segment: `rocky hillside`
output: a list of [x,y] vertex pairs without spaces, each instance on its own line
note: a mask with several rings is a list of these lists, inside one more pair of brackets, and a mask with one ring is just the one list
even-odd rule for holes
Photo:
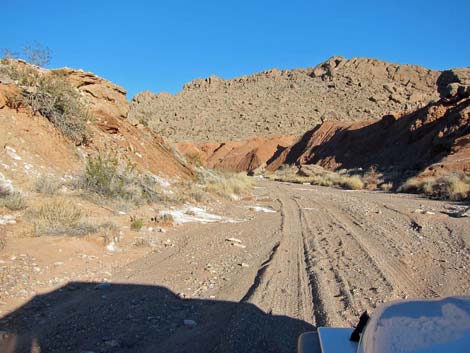
[[443,172],[456,171],[470,172],[470,69],[445,71],[440,78],[440,92],[442,99],[413,112],[399,115],[385,115],[381,119],[358,122],[326,122],[305,133],[295,144],[283,151],[269,162],[268,170],[274,170],[284,164],[317,164],[328,169],[353,168],[367,168],[374,166],[381,168],[394,168],[400,170],[414,170],[426,175],[438,175]]
[[[140,170],[151,173],[158,177],[167,178],[191,178],[193,172],[178,161],[164,142],[149,129],[137,128],[126,119],[129,106],[124,89],[93,74],[68,68],[51,71],[37,68],[20,61],[16,63],[1,64],[0,87],[0,181],[7,181],[15,187],[28,188],[42,175],[54,175],[61,178],[67,178],[83,169],[85,157],[98,151],[113,151],[123,156]],[[8,69],[12,65],[16,65],[18,70],[33,75],[39,74],[41,84],[45,86],[51,75],[58,75],[71,83],[89,113],[89,120],[82,122],[87,139],[79,141],[70,138],[61,133],[58,123],[53,122],[53,116],[46,117],[44,110],[32,111],[34,104],[41,105],[38,100],[46,98],[36,94],[30,105],[25,105],[23,95],[29,91],[36,93],[41,89],[22,84],[8,76]],[[72,125],[78,131],[79,124]]]
[[327,61],[315,67],[291,70],[283,70],[273,69],[256,74],[228,80],[214,76],[204,79],[197,79],[184,85],[183,90],[176,94],[142,92],[134,97],[129,114],[131,120],[149,126],[157,133],[174,141],[223,141],[241,139],[252,137],[270,137],[278,135],[300,135],[322,121],[360,121],[379,117],[391,113],[415,110],[438,98],[437,83],[440,73],[415,65],[397,65],[374,59],[360,58],[346,59],[342,57],[332,57]]
[[253,138],[241,141],[229,141],[222,143],[178,143],[178,150],[192,158],[196,156],[203,163],[209,166],[240,172],[255,172],[265,170],[274,171],[284,165],[294,165],[316,164],[330,170],[360,168],[367,169],[373,166],[382,169],[389,169],[413,171],[422,175],[437,175],[451,171],[470,172],[470,69],[457,69],[443,72],[438,80],[440,99],[412,112],[389,114],[377,119],[371,119],[357,122],[351,121],[328,121],[317,125],[298,139],[293,136],[269,138]]

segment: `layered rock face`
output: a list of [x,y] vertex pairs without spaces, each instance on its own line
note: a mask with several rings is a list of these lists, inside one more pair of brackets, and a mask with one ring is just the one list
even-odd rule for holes
[[277,154],[289,147],[297,140],[297,136],[285,136],[281,137],[266,138],[257,137],[246,140],[236,141],[232,141],[221,143],[201,143],[197,144],[191,143],[181,143],[177,144],[178,151],[183,154],[191,158],[195,156],[206,166],[210,168],[223,169],[235,172],[253,172],[264,169],[271,160],[275,158]]
[[390,113],[416,110],[439,97],[437,80],[442,73],[414,65],[397,65],[374,59],[360,58],[347,59],[340,57],[334,57],[313,68],[289,70],[269,70],[256,74],[228,80],[213,76],[206,79],[198,79],[186,84],[180,92],[175,95],[165,93],[155,94],[144,92],[135,96],[130,109],[129,117],[132,121],[146,124],[159,134],[174,141],[215,141],[219,142],[256,137],[268,137],[301,134],[324,121],[360,121],[380,117]]
[[85,95],[88,97],[88,101],[95,116],[99,116],[105,118],[109,117],[122,118],[127,118],[130,104],[126,96],[126,90],[123,88],[92,73],[74,69],[66,68],[58,70],[66,76],[72,85],[81,91]]

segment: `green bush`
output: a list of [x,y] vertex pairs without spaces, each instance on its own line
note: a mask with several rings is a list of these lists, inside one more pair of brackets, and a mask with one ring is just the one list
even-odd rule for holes
[[87,158],[85,169],[83,174],[80,179],[79,186],[83,189],[105,198],[117,200],[138,205],[146,203],[156,202],[162,200],[161,192],[159,190],[159,186],[156,180],[152,175],[144,174],[139,174],[134,165],[127,160],[119,157],[117,153],[111,152],[103,153],[100,152]]
[[132,217],[131,218],[131,224],[130,226],[131,230],[138,231],[140,231],[144,224],[144,220],[140,218]]

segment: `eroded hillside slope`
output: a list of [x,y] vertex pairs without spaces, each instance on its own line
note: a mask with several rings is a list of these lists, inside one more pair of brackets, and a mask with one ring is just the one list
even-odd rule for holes
[[400,115],[385,115],[381,119],[358,122],[326,122],[305,133],[297,142],[271,161],[268,170],[274,170],[285,164],[317,164],[331,170],[346,168],[369,168],[373,166],[381,168],[394,168],[398,170],[414,170],[424,175],[438,175],[444,172],[455,171],[470,172],[470,69],[446,72],[440,80],[448,82],[440,88],[442,99],[413,112]]
[[[52,122],[38,112],[34,115],[30,108],[20,103],[21,90],[13,80],[4,77],[0,83],[0,143],[2,149],[0,155],[0,176],[16,185],[32,185],[40,175],[53,175],[64,177],[82,169],[84,160],[89,153],[112,151],[121,154],[139,169],[161,177],[177,177],[186,178],[192,176],[192,171],[178,161],[161,139],[148,129],[135,127],[126,119],[129,106],[124,89],[91,73],[66,68],[55,70],[55,74],[65,77],[78,91],[90,114],[90,120],[86,121],[87,140],[81,142],[73,141],[63,135]],[[53,74],[48,70],[33,68],[45,76]],[[28,64],[20,62],[16,64],[30,69]]]
[[204,79],[197,79],[184,85],[183,90],[176,94],[142,92],[134,97],[129,114],[131,120],[147,124],[156,132],[175,141],[205,141],[218,142],[255,137],[271,137],[279,135],[300,135],[322,121],[360,121],[395,112],[411,111],[423,106],[432,100],[438,98],[437,83],[440,72],[413,65],[397,65],[374,59],[360,58],[346,59],[342,57],[333,57],[327,61],[315,67],[302,69],[288,70],[274,69],[255,74],[227,80],[214,76]]

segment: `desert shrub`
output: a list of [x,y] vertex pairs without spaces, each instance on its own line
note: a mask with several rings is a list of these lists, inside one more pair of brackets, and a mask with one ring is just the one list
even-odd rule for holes
[[399,192],[421,193],[431,198],[455,200],[456,201],[470,199],[470,175],[463,173],[451,173],[438,177],[433,177],[419,178],[415,177],[409,179],[402,185],[398,189]]
[[2,48],[2,60],[6,61],[10,59],[17,59],[21,57],[31,64],[42,67],[48,65],[50,62],[52,57],[52,53],[49,48],[44,46],[35,40],[34,42],[26,44],[22,49],[21,53],[13,51],[7,48]]
[[462,200],[470,198],[470,184],[467,177],[463,174],[452,174],[447,176],[442,177],[437,180],[437,187],[432,188],[437,192],[437,196],[441,198],[447,198],[451,200]]
[[70,84],[64,76],[57,72],[51,72],[50,74],[39,76],[33,88],[24,90],[23,94],[24,98],[23,100],[25,104],[31,107],[34,114],[39,113],[50,121],[64,135],[77,143],[84,143],[88,138],[86,127],[86,123],[90,117],[84,105],[81,101],[79,92]]
[[62,185],[61,181],[52,176],[41,175],[36,181],[35,186],[35,191],[39,193],[50,195],[53,195],[57,193],[60,189]]
[[120,157],[116,152],[97,152],[96,154],[88,157],[86,162],[85,169],[78,182],[78,187],[106,199],[111,199],[136,205],[155,202],[164,200],[165,196],[161,186],[158,182],[157,177],[150,174],[141,174],[136,170],[135,166],[126,159]]
[[136,177],[134,167],[128,161],[120,160],[117,154],[113,152],[108,152],[104,154],[99,152],[95,155],[87,158],[85,170],[82,176],[82,181],[81,186],[87,190],[95,193],[106,198],[119,198],[127,200],[133,200],[135,191],[134,186]]
[[105,245],[112,243],[112,242],[117,243],[120,241],[119,226],[112,222],[106,222],[101,224],[96,227],[96,230],[101,232],[101,234],[100,234],[104,241]]
[[123,189],[125,185],[124,174],[128,174],[126,170],[120,170],[120,164],[116,154],[112,153],[103,154],[99,153],[94,156],[89,156],[86,162],[85,171],[83,175],[83,187],[100,195],[111,198],[124,193]]
[[7,48],[2,48],[2,63],[5,62],[6,62],[10,59],[16,59],[18,58],[20,54],[17,52],[15,52]]
[[31,212],[30,217],[33,221],[34,231],[36,235],[47,234],[52,234],[56,235],[60,234],[79,235],[89,234],[96,231],[95,227],[83,221],[84,214],[83,211],[71,202],[61,199],[56,199],[43,204],[37,209]]
[[25,209],[27,207],[27,203],[25,199],[21,193],[17,192],[11,192],[4,196],[5,197],[0,198],[0,205],[12,211],[16,211]]
[[144,220],[140,218],[135,217],[131,217],[131,222],[130,226],[131,230],[138,231],[142,228],[144,224]]
[[16,82],[20,86],[26,86],[30,87],[34,86],[39,79],[41,75],[39,71],[35,68],[26,64],[20,63],[14,60],[4,58],[0,67],[0,72]]
[[52,56],[51,50],[48,48],[43,46],[38,42],[37,41],[28,44],[23,47],[23,52],[24,56],[28,62],[34,65],[42,67],[47,65],[50,63]]
[[86,142],[89,138],[86,128],[86,122],[91,118],[85,106],[77,89],[72,86],[60,70],[48,72],[42,72],[35,68],[12,60],[4,60],[5,62],[1,68],[2,72],[17,82],[22,88],[20,99],[17,97],[10,103],[11,107],[18,109],[20,105],[30,107],[34,114],[39,113],[50,121],[62,134],[78,144]]
[[192,187],[187,194],[188,197],[192,200],[196,202],[201,202],[205,201],[206,197],[206,195],[204,191],[198,188]]

